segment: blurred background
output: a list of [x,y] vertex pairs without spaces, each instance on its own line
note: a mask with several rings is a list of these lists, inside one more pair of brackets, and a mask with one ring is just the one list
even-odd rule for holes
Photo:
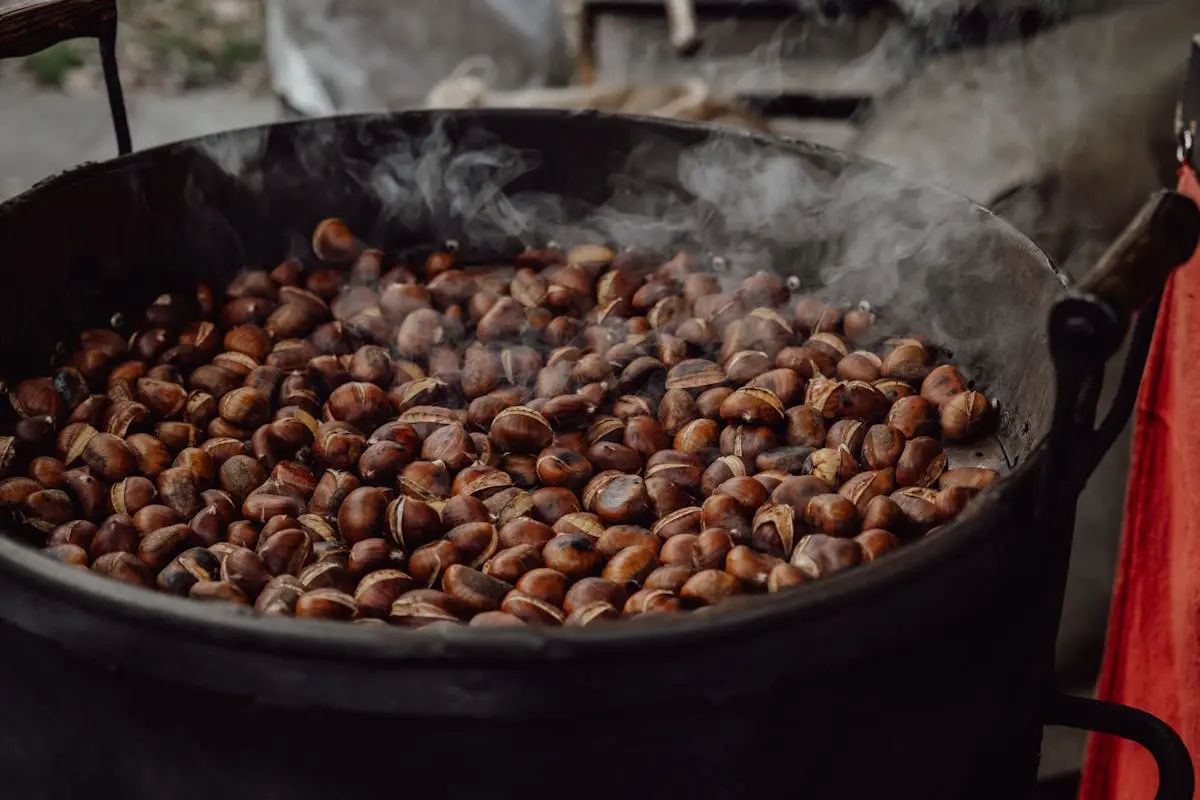
[[[707,121],[805,139],[867,155],[962,192],[1008,218],[1075,275],[1097,257],[1155,187],[1174,181],[1174,107],[1193,33],[1200,32],[1200,1],[1179,0],[467,0],[119,0],[118,60],[136,149],[215,131],[298,117],[420,107],[504,106],[588,108]],[[0,67],[0,200],[62,169],[116,154],[95,41],[72,41]],[[1098,670],[1117,548],[1128,448],[1127,437],[1113,450],[1082,499],[1059,651],[1059,681],[1069,691],[1088,693]],[[1058,732],[1047,738],[1043,768],[1047,784],[1069,797],[1083,742]]]

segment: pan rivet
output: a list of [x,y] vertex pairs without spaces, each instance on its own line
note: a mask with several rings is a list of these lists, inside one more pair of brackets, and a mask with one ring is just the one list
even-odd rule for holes
[[725,258],[720,256],[715,256],[712,260],[712,266],[714,270],[722,272],[727,270],[728,264]]
[[795,292],[801,288],[801,282],[798,276],[792,275],[786,279],[786,286],[790,291]]
[[110,319],[110,326],[113,328],[120,328],[124,326],[125,322],[125,318],[124,314],[120,312],[115,312]]
[[449,239],[445,241],[445,249],[449,252],[456,252],[461,247],[458,241],[453,239]]

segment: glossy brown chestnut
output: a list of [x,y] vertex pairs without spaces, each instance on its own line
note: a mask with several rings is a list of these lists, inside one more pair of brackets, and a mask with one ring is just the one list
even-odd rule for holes
[[[115,482],[134,473],[137,469],[138,462],[134,452],[121,438],[107,433],[96,433],[88,439],[79,456],[97,478],[110,482]],[[74,460],[74,456],[67,460],[68,466]]]
[[53,546],[70,544],[82,548],[86,552],[90,546],[98,530],[97,524],[84,520],[73,520],[55,528],[47,538],[47,546]]
[[478,454],[474,442],[466,429],[462,424],[456,422],[441,427],[430,434],[422,443],[421,458],[427,461],[440,461],[452,472],[458,472],[474,462]]
[[139,530],[135,527],[132,519],[126,515],[118,514],[105,519],[87,545],[90,557],[94,561],[109,553],[120,552],[135,553],[139,537]]
[[921,531],[926,530],[938,522],[936,508],[937,490],[917,487],[908,487],[894,492],[890,497],[899,507],[907,519],[910,527]]
[[146,588],[151,588],[154,583],[154,576],[151,570],[133,554],[126,552],[111,552],[95,559],[91,566],[92,570],[100,574],[129,584]]
[[700,570],[688,580],[680,591],[679,598],[692,607],[714,605],[735,595],[742,593],[742,588],[738,579],[726,572],[716,569]]
[[938,487],[943,489],[958,486],[970,488],[983,489],[995,482],[999,476],[995,470],[982,467],[960,467],[943,471],[938,480]]
[[684,452],[698,452],[719,446],[721,426],[713,418],[703,418],[687,423],[675,434],[673,446],[676,450]]
[[895,469],[896,483],[902,487],[914,486],[919,487],[928,487],[934,484],[947,467],[948,457],[940,442],[930,437],[919,436],[911,439],[906,443]]
[[516,519],[528,516],[533,508],[530,494],[516,487],[510,487],[487,497],[484,501],[495,521],[498,526],[503,526]]
[[867,430],[861,446],[862,461],[867,468],[873,470],[882,470],[896,467],[904,450],[906,442],[905,434],[895,428],[882,424],[872,426]]
[[461,562],[474,568],[480,567],[496,553],[500,547],[498,533],[494,525],[486,522],[463,524],[447,532],[444,538],[456,548]]
[[520,618],[506,612],[499,611],[483,612],[475,616],[468,623],[470,627],[492,628],[503,627],[524,627],[527,623]]
[[798,474],[802,471],[804,464],[812,453],[814,449],[804,446],[789,446],[773,448],[760,454],[755,461],[755,466],[758,471],[754,478],[758,478],[758,473],[765,472],[788,474]]
[[65,564],[81,567],[87,567],[89,563],[87,551],[79,545],[68,543],[62,543],[47,546],[42,552],[48,557]]
[[832,536],[851,536],[861,528],[861,521],[857,509],[852,501],[838,494],[821,494],[811,499],[803,511],[805,521],[812,530]]
[[526,594],[518,590],[514,590],[505,597],[501,606],[501,610],[529,624],[548,625],[561,625],[565,620],[566,616],[562,610],[540,598]]
[[718,386],[701,392],[697,398],[697,410],[705,419],[716,420],[719,416],[719,408],[733,392],[732,388],[725,386]]
[[814,580],[859,565],[863,559],[863,551],[859,543],[852,539],[830,536],[822,534],[812,534],[802,538],[796,545],[789,562],[807,578]]
[[49,489],[36,491],[27,496],[20,506],[20,512],[26,523],[47,535],[58,526],[72,520],[75,515],[71,498],[65,491]]
[[859,465],[847,446],[843,445],[836,449],[830,448],[823,448],[813,452],[802,467],[802,471],[807,475],[811,475],[819,478],[831,488],[836,489],[860,471]]
[[186,596],[195,584],[202,581],[210,582],[219,580],[220,561],[217,555],[202,547],[195,547],[187,550],[174,559],[157,575],[156,584],[159,589],[168,593]]
[[932,369],[922,382],[920,388],[920,395],[939,408],[945,405],[953,397],[967,390],[967,384],[959,370],[952,365],[943,365]]
[[698,569],[721,569],[724,565],[728,554],[736,544],[730,532],[719,528],[708,528],[699,534],[696,541],[695,564]]
[[282,575],[272,579],[262,591],[256,600],[254,606],[255,610],[266,615],[277,616],[293,616],[298,599],[303,593],[303,588],[295,577],[291,575]]
[[644,580],[658,565],[657,560],[658,552],[656,548],[638,545],[632,545],[621,550],[610,559],[603,569],[602,577],[618,586],[640,586]]
[[886,420],[887,425],[897,430],[909,439],[921,436],[937,437],[940,427],[940,422],[937,408],[925,398],[914,395],[896,400],[889,411]]
[[490,514],[483,502],[475,495],[459,493],[446,502],[441,511],[441,518],[444,525],[449,529],[470,522],[490,522]]
[[643,588],[631,595],[623,608],[623,614],[627,616],[656,613],[667,613],[679,611],[682,607],[678,596],[668,591],[660,589],[649,589]]
[[459,601],[468,608],[471,615],[498,610],[505,597],[513,589],[510,584],[461,564],[455,564],[448,567],[443,574],[442,583],[445,592]]
[[700,488],[705,465],[701,458],[695,454],[676,450],[660,450],[647,459],[645,467],[645,478],[662,477],[689,491],[694,491]]
[[748,541],[752,532],[751,524],[753,512],[731,495],[713,494],[703,504],[701,514],[701,523],[703,528],[720,528],[726,530],[738,541]]
[[408,564],[408,572],[416,582],[426,587],[432,587],[439,581],[445,569],[450,565],[459,563],[461,559],[458,551],[450,541],[440,540],[419,547],[410,554]]
[[955,486],[942,489],[938,492],[935,502],[935,514],[939,523],[945,523],[962,513],[973,498],[977,495],[980,490],[963,486]]
[[493,421],[488,434],[494,444],[502,450],[535,455],[551,445],[553,438],[553,430],[548,420],[539,413],[525,406],[516,406],[500,412]]
[[688,506],[671,512],[661,517],[652,525],[650,531],[657,540],[667,540],[683,534],[698,534],[702,529],[703,512],[701,507],[693,506]]
[[564,534],[556,536],[543,546],[542,557],[546,567],[558,571],[572,579],[587,577],[600,571],[603,561],[601,554],[596,551],[593,539],[583,534]]
[[269,538],[260,538],[257,553],[261,558],[268,573],[274,576],[285,575],[298,575],[311,558],[313,553],[311,538],[302,530],[295,527],[277,532]]
[[896,549],[900,546],[900,540],[890,531],[876,528],[865,530],[854,538],[863,550],[863,562],[869,563]]
[[65,490],[72,502],[78,518],[92,520],[100,520],[108,510],[109,498],[102,483],[98,480],[84,467],[65,471],[62,475]]
[[946,440],[952,442],[967,442],[979,438],[990,430],[993,416],[991,404],[985,396],[978,392],[968,391],[956,395],[945,402],[941,409],[940,418],[942,433]]
[[159,473],[156,484],[159,501],[174,511],[180,518],[187,519],[194,515],[200,509],[199,488],[194,475],[188,468],[173,467]]
[[395,602],[407,593],[417,587],[416,581],[405,572],[394,569],[381,569],[364,576],[359,582],[354,592],[357,615],[361,617],[382,619],[387,617]]
[[666,449],[670,446],[670,440],[658,419],[652,416],[639,414],[628,419],[626,423],[623,444],[634,451],[643,459],[647,458],[658,451]]
[[237,547],[221,561],[220,580],[236,586],[249,598],[256,598],[270,580],[270,576],[260,556],[251,550],[243,547]]
[[665,566],[683,566],[696,570],[700,558],[699,543],[699,535],[694,533],[688,533],[674,536],[664,542],[658,553],[658,563]]
[[593,472],[592,464],[579,452],[559,447],[551,447],[541,452],[536,459],[536,473],[541,482],[548,486],[564,487],[570,489],[581,489],[591,479]]
[[705,495],[711,495],[719,485],[732,478],[746,476],[748,471],[746,460],[740,456],[730,455],[715,459],[706,469],[701,478],[701,492]]
[[250,599],[242,590],[232,584],[222,581],[215,581],[201,580],[192,585],[188,593],[189,597],[196,600],[205,601],[229,602],[241,605],[249,605]]
[[295,617],[302,618],[339,620],[347,620],[355,615],[357,608],[354,598],[350,595],[336,589],[326,587],[313,589],[306,591],[298,598],[295,608]]
[[864,530],[879,528],[900,532],[904,532],[909,526],[907,516],[897,503],[889,496],[881,496],[872,499],[868,502],[862,515]]
[[582,627],[598,623],[617,621],[620,617],[620,613],[614,605],[603,601],[597,601],[579,607],[569,614],[564,623],[565,625]]
[[776,567],[785,562],[778,557],[758,552],[744,545],[737,545],[727,555],[723,567],[726,572],[740,581],[746,589],[753,591],[761,591],[768,588],[769,576]]
[[777,446],[777,438],[772,428],[764,426],[746,425],[730,425],[722,431],[719,442],[720,450],[723,455],[733,455],[741,458],[748,464],[753,464],[760,454]]
[[341,505],[350,493],[359,487],[360,482],[356,476],[349,472],[337,470],[327,470],[322,475],[309,501],[308,510],[312,513],[330,517],[336,517]]
[[393,543],[403,551],[411,554],[419,547],[434,540],[443,533],[443,524],[437,511],[430,505],[414,497],[401,496],[387,505],[385,513],[386,529]]
[[643,585],[643,589],[650,590],[664,590],[676,596],[686,582],[696,571],[693,567],[682,565],[659,566],[648,575]]
[[928,352],[925,347],[915,340],[906,340],[897,346],[882,360],[882,374],[886,377],[904,380],[916,384],[922,381],[930,372]]
[[304,505],[298,498],[288,495],[259,492],[247,496],[242,505],[242,514],[248,520],[256,522],[265,522],[275,516],[284,515],[292,517],[299,516],[304,510]]
[[809,580],[804,573],[789,563],[780,563],[773,567],[767,579],[767,589],[771,594],[804,584]]
[[609,472],[597,476],[584,490],[584,506],[598,516],[606,525],[636,523],[647,518],[651,509],[651,502],[645,480],[638,475],[616,474]]
[[185,550],[200,542],[190,527],[185,524],[175,524],[151,532],[142,537],[138,545],[137,554],[140,560],[155,573],[162,569],[173,559]]
[[755,513],[751,524],[752,528],[751,541],[757,550],[770,555],[786,559],[790,554],[797,538],[797,513],[792,506],[770,503],[761,506]]
[[483,573],[510,584],[514,584],[526,573],[542,565],[541,547],[533,544],[522,544],[500,550],[483,564],[482,569]]
[[714,489],[713,495],[726,495],[735,499],[745,511],[751,513],[768,500],[768,494],[764,486],[753,478],[742,476],[737,476],[724,481]]

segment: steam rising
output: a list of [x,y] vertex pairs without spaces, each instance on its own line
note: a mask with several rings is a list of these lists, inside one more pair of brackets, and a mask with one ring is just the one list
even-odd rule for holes
[[[584,203],[576,196],[529,191],[527,178],[540,170],[572,170],[572,163],[547,164],[544,154],[503,143],[486,129],[486,116],[473,123],[442,114],[425,135],[405,137],[375,118],[310,124],[292,145],[298,167],[319,181],[346,184],[373,201],[377,220],[349,220],[364,239],[372,244],[394,239],[396,231],[426,233],[430,244],[451,239],[463,242],[466,252],[500,255],[519,245],[540,247],[551,241],[567,246],[589,242],[648,249],[668,256],[679,250],[691,251],[705,264],[725,264],[722,279],[731,290],[743,276],[762,269],[799,277],[801,290],[848,306],[865,300],[881,310],[889,332],[921,331],[954,350],[1000,324],[978,300],[1002,280],[997,247],[1009,234],[985,213],[947,192],[924,188],[876,164],[850,161],[827,151],[772,145],[739,132],[714,132],[692,147],[656,134],[645,135],[604,174],[603,201]],[[202,154],[236,179],[256,185],[262,180],[266,132],[248,130],[200,140]],[[296,230],[292,255],[308,256],[308,230]],[[346,130],[358,150],[374,157],[355,157],[346,146]],[[571,188],[572,175],[563,175],[560,185]],[[930,314],[931,298],[938,298],[937,314]],[[581,146],[580,159],[596,158]],[[595,187],[578,186],[580,196]]]

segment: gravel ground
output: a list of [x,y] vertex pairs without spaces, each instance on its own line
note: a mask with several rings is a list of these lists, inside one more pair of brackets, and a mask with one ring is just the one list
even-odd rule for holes
[[[263,92],[268,85],[263,40],[263,0],[119,0],[118,63],[126,90],[172,94],[203,88],[231,88],[250,94]],[[32,56],[0,63],[0,84],[9,87],[58,88],[77,95],[97,91],[103,85],[95,41],[77,40],[60,44]]]

